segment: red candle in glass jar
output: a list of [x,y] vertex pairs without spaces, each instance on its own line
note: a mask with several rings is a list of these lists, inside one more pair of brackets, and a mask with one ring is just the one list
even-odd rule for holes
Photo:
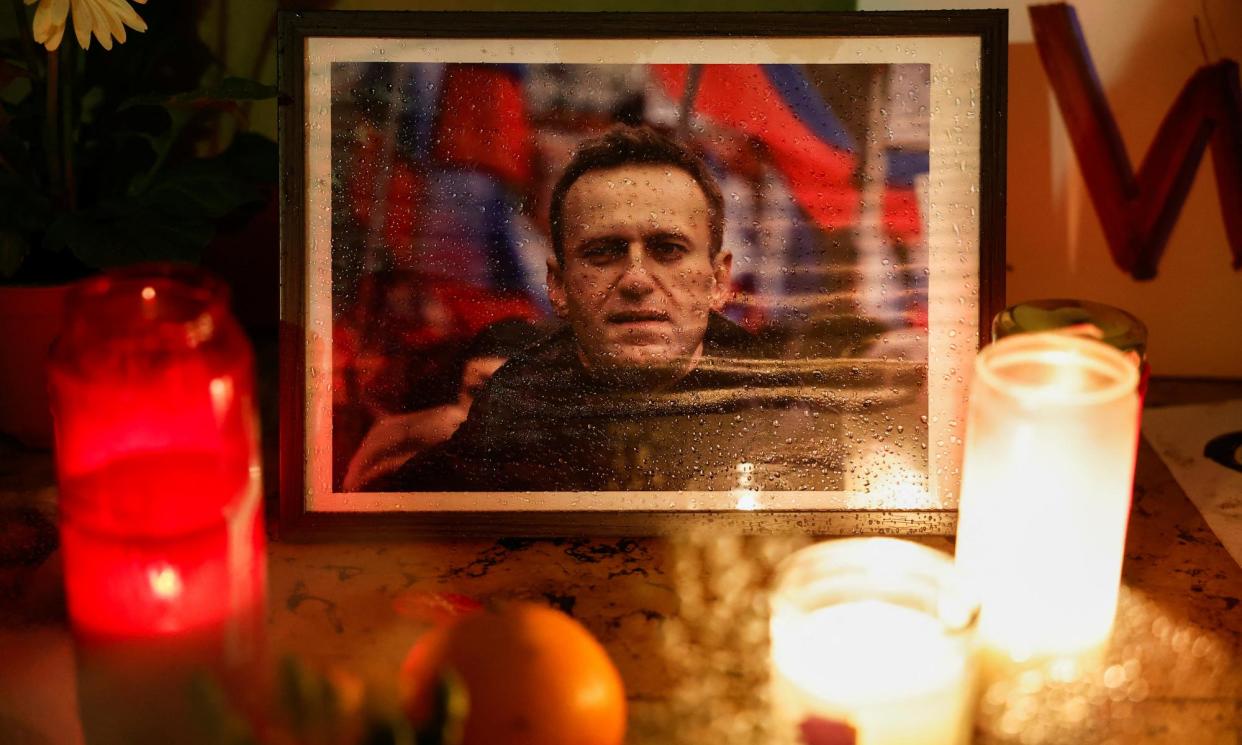
[[119,270],[81,282],[68,296],[65,329],[53,348],[48,370],[54,420],[65,581],[70,618],[80,641],[196,637],[204,654],[236,655],[264,608],[265,560],[258,439],[253,390],[253,361],[249,343],[228,310],[226,287],[197,269],[174,265],[155,265]]

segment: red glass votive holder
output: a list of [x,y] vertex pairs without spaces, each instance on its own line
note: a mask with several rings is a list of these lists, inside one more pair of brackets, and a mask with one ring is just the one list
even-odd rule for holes
[[[253,386],[253,356],[248,340],[229,311],[225,285],[191,266],[148,265],[110,272],[78,283],[67,298],[65,326],[50,355],[49,376],[60,498],[60,525],[67,604],[79,654],[79,690],[85,698],[119,684],[145,688],[151,699],[184,695],[178,679],[203,669],[225,680],[257,659],[265,610],[266,563],[258,432]],[[143,741],[143,733],[113,722],[106,727],[118,740]],[[152,725],[148,734],[154,739],[163,724],[136,702],[127,708]],[[84,721],[111,705],[83,709]]]

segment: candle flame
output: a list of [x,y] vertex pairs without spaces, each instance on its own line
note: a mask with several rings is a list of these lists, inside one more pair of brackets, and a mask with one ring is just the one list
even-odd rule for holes
[[735,509],[749,511],[753,511],[759,509],[758,496],[758,491],[753,489],[735,489],[731,494],[736,497]]
[[152,591],[158,598],[165,600],[172,600],[179,596],[182,590],[182,582],[177,570],[165,563],[148,569],[148,581]]
[[209,392],[211,399],[212,407],[218,421],[223,421],[233,406],[234,388],[232,378],[225,376],[213,378],[209,383]]
[[865,509],[876,506],[898,508],[935,508],[929,493],[927,475],[912,464],[907,456],[888,447],[869,449],[846,473],[847,506],[851,509]]
[[754,487],[754,464],[749,462],[741,462],[736,465],[735,469],[738,475],[738,481],[730,496],[736,497],[735,509],[750,511],[758,509],[759,490]]

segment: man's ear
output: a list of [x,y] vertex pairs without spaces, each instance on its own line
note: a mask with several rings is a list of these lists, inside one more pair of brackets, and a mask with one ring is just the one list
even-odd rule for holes
[[732,297],[731,272],[733,258],[730,251],[721,249],[712,260],[714,281],[711,295],[712,303],[712,310],[720,311]]
[[564,288],[561,266],[554,254],[547,257],[547,284],[549,300],[557,317],[564,319],[568,317],[567,300]]

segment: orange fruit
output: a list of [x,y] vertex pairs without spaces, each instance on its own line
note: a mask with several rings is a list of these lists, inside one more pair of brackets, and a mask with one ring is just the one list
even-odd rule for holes
[[437,682],[450,670],[464,683],[469,703],[461,745],[622,745],[626,721],[626,702],[622,680],[604,649],[580,623],[556,609],[523,602],[474,612],[432,629],[415,643],[401,669],[405,711],[417,725],[431,715]]

